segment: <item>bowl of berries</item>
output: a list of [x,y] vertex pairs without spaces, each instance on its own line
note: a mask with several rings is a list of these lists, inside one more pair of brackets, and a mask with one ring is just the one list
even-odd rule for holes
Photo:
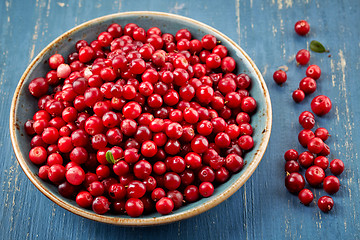
[[47,197],[70,212],[96,221],[120,225],[143,226],[169,223],[197,215],[219,204],[238,190],[254,172],[265,152],[270,136],[272,120],[270,96],[261,74],[254,63],[238,45],[222,33],[204,24],[182,16],[157,12],[127,12],[100,17],[80,25],[61,35],[40,52],[25,71],[14,94],[10,115],[10,133],[15,154],[22,169],[33,184]]

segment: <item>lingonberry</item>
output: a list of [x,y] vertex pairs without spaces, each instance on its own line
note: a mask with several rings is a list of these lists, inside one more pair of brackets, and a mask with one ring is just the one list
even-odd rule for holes
[[184,191],[184,196],[186,201],[189,202],[194,202],[198,200],[200,196],[199,195],[199,189],[194,185],[190,185],[186,187]]
[[144,206],[143,202],[139,199],[133,198],[131,198],[126,201],[125,206],[126,213],[131,217],[138,217],[142,214],[144,210]]
[[321,70],[319,66],[315,65],[311,65],[307,68],[306,72],[306,76],[311,78],[315,80],[319,79],[321,75]]
[[330,112],[332,105],[331,101],[327,96],[323,95],[319,95],[312,100],[311,104],[311,108],[314,113],[319,116],[321,116],[326,114],[329,112]]
[[300,123],[304,129],[312,129],[314,127],[315,123],[315,119],[311,117],[307,117],[303,118],[303,119],[301,123]]
[[278,84],[280,85],[286,82],[287,79],[287,75],[285,71],[282,70],[278,70],[274,72],[273,77],[274,81]]
[[340,187],[340,183],[339,179],[335,176],[327,176],[323,181],[323,189],[329,194],[334,194],[338,191]]
[[297,89],[299,90],[295,90],[292,94],[292,97],[295,102],[298,103],[303,101],[305,97],[305,94],[303,90]]
[[307,147],[310,152],[315,154],[319,154],[323,149],[324,147],[324,143],[320,138],[316,137],[313,138],[308,142]]
[[151,193],[151,199],[155,202],[159,201],[162,198],[166,196],[166,193],[164,189],[160,188],[155,188]]
[[328,168],[329,164],[328,158],[327,158],[324,156],[319,156],[315,158],[314,161],[314,165],[318,166],[324,170],[326,170]]
[[300,49],[296,55],[296,59],[297,63],[301,65],[305,65],[309,62],[310,58],[310,53],[309,51],[305,49],[301,49],[301,51]]
[[313,192],[312,194],[311,190],[304,188],[306,189],[303,189],[299,192],[298,197],[301,203],[305,205],[308,205],[313,201],[314,197]]
[[324,128],[317,128],[314,133],[315,133],[315,137],[317,137],[323,140],[324,141],[326,141],[330,135],[329,134],[328,130]]
[[325,177],[325,173],[323,169],[317,166],[311,166],[306,170],[305,177],[308,183],[313,186],[317,186],[321,184],[323,181]]
[[333,159],[330,163],[330,170],[332,174],[336,175],[340,175],[344,170],[344,164],[342,160],[338,159]]
[[308,22],[305,20],[301,20],[297,22],[296,21],[294,28],[296,33],[302,36],[306,35],[310,30],[310,26]]
[[252,149],[254,146],[254,141],[252,137],[248,135],[245,135],[241,136],[238,140],[238,144],[240,147],[242,149],[247,151]]
[[82,191],[78,193],[76,197],[76,202],[79,206],[84,208],[88,208],[92,205],[93,199],[92,195],[88,192],[86,191]]
[[324,147],[323,150],[317,155],[324,156],[328,156],[330,153],[330,149],[328,145],[324,143]]
[[97,196],[92,203],[92,208],[95,213],[100,214],[104,214],[108,211],[110,210],[110,203],[108,199],[106,197],[102,196]]
[[240,171],[243,167],[244,165],[244,161],[242,157],[236,154],[229,154],[225,159],[225,165],[226,169],[232,172],[236,172]]
[[257,106],[256,101],[254,98],[250,97],[246,97],[242,99],[241,104],[241,108],[244,112],[249,113],[255,112],[253,111],[255,110]]
[[143,141],[141,148],[141,154],[145,157],[151,157],[155,156],[155,155],[157,151],[157,146],[153,141],[149,140],[144,142]]
[[208,182],[202,182],[199,186],[199,194],[204,197],[209,197],[213,194],[214,190],[214,185],[213,187],[212,183]]
[[326,213],[330,211],[330,209],[331,211],[334,205],[334,202],[332,198],[328,196],[321,196],[323,197],[319,198],[318,202],[318,206],[320,210]]
[[174,205],[173,201],[170,198],[166,197],[162,197],[156,204],[156,209],[160,214],[164,215],[168,214],[174,209]]
[[296,172],[292,172],[294,173],[290,173],[285,179],[285,185],[288,191],[292,193],[296,194],[301,191],[304,187],[305,186],[305,182],[304,177],[300,174]]
[[146,191],[146,189],[145,185],[141,182],[137,180],[132,180],[128,185],[127,190],[127,194],[128,198],[140,198],[145,195]]
[[56,183],[62,182],[65,178],[65,171],[66,173],[65,167],[59,164],[55,164],[51,166],[50,167],[48,173],[48,177],[51,182]]
[[152,167],[150,163],[148,161],[144,160],[140,160],[134,165],[133,170],[135,176],[139,179],[144,179],[150,176],[150,175],[152,171]]
[[209,145],[208,141],[204,136],[198,135],[199,136],[195,136],[193,140],[191,142],[191,149],[195,152],[200,154],[205,152],[207,149]]
[[300,144],[304,147],[308,147],[307,146],[310,140],[314,138],[315,136],[315,134],[309,129],[305,129],[301,131],[300,131],[298,135],[298,140]]
[[312,164],[313,166],[314,158],[315,158],[313,154],[311,152],[307,151],[304,152],[299,155],[299,156],[298,160],[301,166],[305,168],[307,168],[311,166]]
[[297,160],[299,155],[298,156],[298,152],[294,149],[290,149],[286,151],[284,155],[285,160],[288,161],[292,160],[296,161]]
[[30,83],[28,88],[30,93],[35,97],[39,98],[47,93],[49,88],[49,84],[47,82],[44,78],[34,78]]
[[305,77],[300,81],[299,86],[300,90],[301,90],[306,94],[310,94],[316,91],[317,85],[315,80],[309,77]]
[[300,167],[299,163],[295,160],[290,160],[286,162],[285,165],[285,171],[289,173],[298,172],[299,172],[300,168]]
[[40,146],[35,146],[37,147],[32,148],[29,153],[29,157],[32,163],[33,162],[35,164],[40,164],[44,163],[47,159],[47,153],[44,147]]
[[67,170],[65,175],[66,179],[70,184],[75,185],[80,185],[85,179],[85,173],[83,169],[79,166],[75,166]]

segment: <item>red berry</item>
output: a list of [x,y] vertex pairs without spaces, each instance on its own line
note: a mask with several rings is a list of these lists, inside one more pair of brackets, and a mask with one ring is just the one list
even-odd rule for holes
[[294,28],[296,33],[302,36],[306,35],[310,30],[310,26],[308,22],[304,20],[301,20],[295,23],[295,27]]
[[298,89],[299,90],[295,90],[292,95],[293,100],[298,103],[303,101],[305,97],[305,93],[302,90]]
[[333,159],[330,163],[330,169],[331,173],[333,173],[335,175],[340,175],[344,170],[344,165],[343,161],[342,161],[339,159]]
[[307,151],[305,152],[304,152],[299,155],[299,159],[298,160],[301,166],[305,168],[307,168],[311,166],[313,164],[314,160],[314,156],[311,152]]
[[308,183],[313,186],[317,186],[321,184],[323,181],[325,177],[325,173],[323,169],[317,166],[311,166],[306,170],[305,177]]
[[174,204],[172,200],[171,199],[167,197],[162,197],[156,204],[156,209],[160,214],[165,215],[171,213],[171,212],[174,208]]
[[306,72],[306,76],[311,78],[315,80],[319,79],[321,75],[321,70],[319,66],[315,65],[311,65],[307,68]]
[[297,193],[301,191],[304,187],[305,185],[305,181],[302,175],[296,172],[295,172],[293,173],[292,173],[285,178],[285,185],[289,192],[293,193]]
[[301,50],[300,49],[296,55],[296,59],[297,63],[301,65],[305,65],[309,62],[310,58],[310,52],[308,50],[302,49]]
[[273,77],[274,81],[278,84],[280,85],[281,84],[285,83],[287,79],[287,76],[285,71],[281,70],[278,70],[274,72]]
[[298,197],[299,199],[302,204],[307,205],[308,205],[313,201],[314,197],[312,192],[310,191],[312,190],[307,189],[303,189],[299,192]]
[[323,189],[329,194],[334,194],[339,191],[340,186],[340,182],[338,178],[334,176],[327,176],[323,181]]
[[294,149],[290,149],[286,151],[284,155],[285,160],[287,161],[294,160],[296,161],[298,158],[298,152]]
[[321,116],[326,114],[329,112],[330,112],[332,105],[331,101],[327,96],[323,95],[319,95],[312,100],[311,104],[311,108],[313,112],[317,115]]
[[318,206],[320,210],[326,213],[330,211],[333,207],[334,206],[334,202],[332,198],[328,196],[321,196],[323,197],[319,198],[318,202]]

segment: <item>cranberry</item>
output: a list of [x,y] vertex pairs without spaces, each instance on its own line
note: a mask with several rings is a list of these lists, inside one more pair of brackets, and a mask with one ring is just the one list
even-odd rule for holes
[[329,164],[328,158],[327,158],[324,156],[320,156],[316,157],[314,161],[314,165],[318,166],[324,170],[326,170],[328,168]]
[[109,200],[105,197],[103,196],[99,196],[95,198],[92,204],[92,208],[95,213],[100,214],[105,214],[110,208],[110,204]]
[[226,169],[227,169],[232,172],[237,172],[241,170],[243,168],[244,164],[244,160],[239,155],[235,154],[229,154],[225,159],[225,165]]
[[292,173],[285,178],[285,185],[289,192],[293,193],[297,193],[301,191],[304,187],[305,185],[305,181],[302,175],[296,172],[295,172],[293,173]]
[[326,193],[327,192],[329,194],[333,194],[339,191],[340,186],[340,182],[338,178],[334,176],[328,176],[324,179],[323,183],[323,187]]
[[293,100],[298,103],[303,101],[305,97],[305,93],[302,90],[298,89],[299,90],[295,90],[292,95]]
[[173,201],[170,198],[166,197],[162,197],[156,204],[156,209],[160,214],[164,215],[168,214],[174,209],[174,205]]
[[295,27],[294,28],[296,33],[302,36],[306,35],[310,30],[310,26],[308,22],[305,20],[301,20],[295,23]]
[[201,196],[205,197],[209,197],[213,194],[214,190],[214,185],[213,187],[212,183],[208,182],[202,182],[199,186],[199,192]]
[[301,123],[300,123],[304,129],[312,129],[314,127],[315,123],[315,119],[311,117],[307,117],[303,118],[303,119]]
[[45,79],[43,78],[34,78],[30,83],[28,88],[30,92],[33,96],[38,98],[46,94],[48,90],[49,86]]
[[325,177],[325,173],[323,169],[317,166],[311,166],[306,170],[305,177],[307,181],[310,185],[315,186],[320,185],[323,181]]
[[314,113],[319,116],[321,116],[326,114],[329,112],[330,112],[332,105],[331,101],[327,96],[323,95],[319,95],[312,100],[311,104],[311,108]]
[[280,85],[281,84],[285,83],[287,79],[287,76],[285,71],[281,70],[278,70],[274,72],[273,77],[274,81],[278,84]]
[[318,206],[320,210],[326,213],[330,211],[333,207],[334,206],[334,202],[332,198],[328,196],[321,196],[323,197],[319,198],[318,202]]
[[35,146],[37,147],[32,148],[29,153],[29,157],[32,163],[33,162],[35,164],[40,164],[44,163],[47,159],[47,153],[44,147],[39,146]]
[[82,191],[78,193],[76,197],[76,202],[79,206],[84,208],[88,208],[92,205],[93,199],[92,195],[88,192],[86,191]]
[[305,65],[309,62],[310,58],[310,52],[308,50],[302,49],[301,50],[300,49],[296,55],[296,59],[297,63],[301,65]]
[[306,94],[310,94],[316,91],[317,85],[315,80],[309,77],[305,77],[300,81],[299,86],[300,90],[301,90]]
[[324,128],[319,128],[315,130],[315,136],[323,140],[324,141],[326,141],[330,135],[329,134],[328,130]]
[[299,155],[299,159],[298,160],[301,166],[305,168],[309,167],[313,164],[314,160],[314,156],[311,152],[307,151],[305,152],[304,152]]
[[299,199],[302,204],[307,205],[308,205],[313,201],[314,197],[312,192],[310,191],[312,190],[307,189],[303,189],[299,192],[298,197]]
[[312,131],[308,129],[303,129],[305,130],[300,131],[298,137],[299,142],[303,147],[307,147],[307,146],[311,139],[312,140],[315,136],[315,135]]
[[254,141],[252,137],[248,135],[245,135],[241,136],[238,140],[238,144],[240,147],[242,149],[247,151],[252,149],[254,145]]
[[177,209],[181,207],[183,203],[183,196],[180,191],[175,190],[171,190],[173,191],[168,191],[167,196],[167,197],[173,201],[174,205],[174,209]]
[[311,78],[315,80],[319,79],[321,75],[321,70],[319,66],[315,65],[311,65],[307,68],[306,72],[306,76]]
[[192,185],[190,185],[186,187],[184,191],[185,200],[189,202],[193,202],[198,200],[199,198],[199,190],[196,186]]
[[290,149],[286,151],[284,155],[285,160],[287,161],[294,160],[296,161],[298,158],[298,152],[294,149]]
[[299,163],[295,160],[290,160],[286,162],[285,165],[285,171],[289,173],[298,172],[299,172],[300,168],[300,167]]
[[243,97],[241,104],[241,108],[244,112],[249,113],[253,113],[257,106],[255,99],[251,97],[245,97],[244,99]]
[[142,214],[144,210],[144,206],[143,202],[139,199],[133,198],[131,198],[126,201],[125,208],[127,214],[132,217],[138,217]]
[[315,153],[313,154],[318,154],[322,151],[324,147],[324,143],[320,138],[316,137],[312,138],[308,143],[307,146],[310,152]]
[[340,175],[344,170],[344,165],[343,161],[342,161],[339,159],[333,159],[330,163],[330,169],[331,173],[333,173],[335,175]]
[[145,185],[141,182],[137,180],[135,180],[130,182],[127,188],[127,194],[128,198],[140,198],[145,195],[146,191],[146,189]]
[[165,187],[169,190],[173,190],[177,189],[180,185],[181,184],[181,180],[180,176],[176,173],[174,172],[167,172],[164,177],[164,183]]

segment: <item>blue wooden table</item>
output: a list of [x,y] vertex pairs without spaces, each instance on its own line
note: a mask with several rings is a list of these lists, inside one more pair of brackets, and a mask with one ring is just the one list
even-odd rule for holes
[[[360,1],[350,1],[317,0],[217,1],[152,1],[141,0],[133,1],[116,0],[110,1],[103,0],[85,1],[45,0],[27,1],[5,0],[0,2],[0,145],[1,149],[0,160],[0,239],[301,239],[360,239],[360,183],[359,154],[360,135],[358,125],[360,121],[360,86],[359,82],[360,68]],[[27,178],[18,164],[11,146],[8,125],[11,99],[19,79],[29,63],[48,43],[67,30],[90,19],[108,14],[136,10],[153,10],[180,14],[201,21],[218,29],[240,44],[255,62],[262,73],[269,89],[273,106],[273,130],[267,151],[257,170],[241,189],[226,201],[211,210],[190,219],[163,226],[140,228],[120,227],[94,222],[75,215],[54,204],[38,191]],[[327,94],[333,102],[333,110],[325,116],[316,118],[316,125],[328,128],[332,136],[327,142],[331,149],[330,159],[341,158],[347,167],[340,179],[342,185],[339,192],[334,196],[335,207],[330,213],[324,214],[312,203],[310,207],[301,206],[297,197],[288,193],[284,186],[283,154],[289,147],[304,151],[297,141],[297,134],[301,129],[296,119],[302,111],[309,110],[312,97],[319,94]],[[319,40],[330,50],[330,54],[312,53],[310,64],[318,64],[323,72],[316,92],[300,104],[295,104],[290,97],[304,75],[306,67],[297,67],[294,58],[298,50],[309,47],[310,40]],[[294,23],[301,19],[307,19],[312,27],[308,37],[297,36],[293,29]],[[288,67],[288,82],[280,87],[273,82],[272,74],[280,66]],[[315,199],[325,194],[322,189],[314,189]]]

